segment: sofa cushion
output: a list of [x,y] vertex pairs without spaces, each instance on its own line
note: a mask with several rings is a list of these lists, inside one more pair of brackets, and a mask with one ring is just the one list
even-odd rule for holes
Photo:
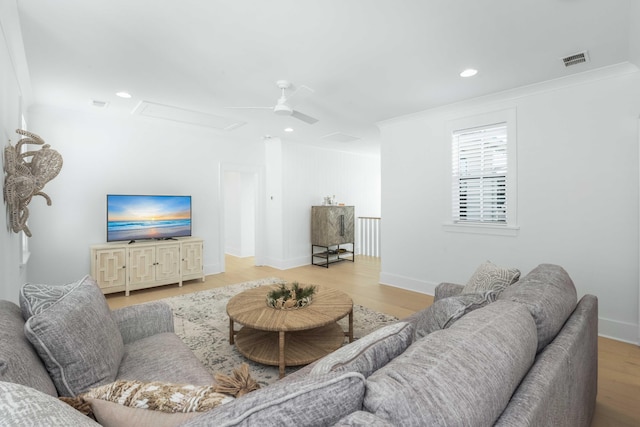
[[204,386],[214,384],[214,379],[211,373],[197,358],[194,354],[175,333],[166,332],[137,340],[125,345],[124,352],[116,378],[120,380],[136,380],[148,382],[157,381],[176,383],[185,383]]
[[488,261],[486,261],[478,267],[463,289],[461,293],[469,293],[484,292],[492,290],[498,294],[510,285],[516,282],[520,276],[520,271],[515,268],[510,268],[500,267]]
[[31,316],[25,322],[25,334],[43,361],[58,391],[59,395],[73,397],[93,387],[114,381],[117,373],[124,349],[122,338],[112,317],[104,296],[95,281],[87,276],[77,282],[62,286],[25,284],[20,292],[20,300],[24,315]]
[[134,341],[160,333],[171,332],[175,332],[173,311],[167,303],[159,301],[150,302],[128,306],[112,310],[111,314],[119,329],[125,345]]
[[303,377],[295,381],[277,382],[265,388],[260,389],[210,411],[184,424],[185,427],[232,426],[289,426],[293,427],[310,426],[325,426],[332,425],[348,414],[361,409],[364,393],[364,377],[359,373],[347,372]]
[[443,298],[436,301],[430,306],[425,309],[415,313],[403,320],[414,324],[415,332],[415,338],[419,339],[437,330],[446,329],[452,325],[466,314],[476,309],[483,307],[496,299],[496,295],[494,291],[489,291],[482,293],[476,293],[464,294]]
[[362,411],[356,411],[346,416],[337,422],[333,427],[338,427],[355,426],[362,427],[360,426],[375,427],[398,427],[386,420],[378,417],[370,412]]
[[54,397],[27,386],[8,382],[0,382],[0,426],[24,426],[37,427],[100,426],[96,422],[67,404]]
[[448,329],[436,331],[415,342],[401,355],[367,378],[364,409],[398,426],[459,425],[462,419],[467,426],[492,425],[507,405],[512,394],[534,361],[537,342],[535,323],[524,306],[512,302],[498,301],[465,315]]
[[57,391],[43,363],[32,346],[24,335],[24,321],[22,317],[20,308],[14,303],[2,300],[0,304],[0,346],[0,381],[5,381],[22,384],[36,389],[49,395],[57,397]]
[[321,359],[314,367],[310,373],[311,375],[324,374],[332,371],[339,372],[358,372],[367,377],[378,369],[403,352],[413,342],[413,325],[406,322],[397,322],[376,330],[356,341],[335,351]]
[[520,282],[511,286],[499,295],[497,299],[514,301],[523,304],[528,308],[536,323],[538,338],[538,351],[542,350],[545,346],[551,342],[558,333],[569,316],[574,310],[577,304],[577,296],[575,286],[566,271],[560,266],[549,264],[541,264],[520,280]]
[[442,282],[435,287],[434,294],[434,303],[440,299],[441,299],[461,294],[462,290],[464,289],[464,285],[457,284],[445,282]]

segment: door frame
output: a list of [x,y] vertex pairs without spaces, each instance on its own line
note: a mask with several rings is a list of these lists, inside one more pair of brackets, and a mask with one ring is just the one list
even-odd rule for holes
[[225,258],[225,173],[232,172],[243,174],[253,175],[255,186],[255,255],[254,257],[255,265],[265,265],[266,254],[265,253],[265,228],[264,224],[265,214],[265,206],[264,199],[265,189],[264,166],[259,165],[241,164],[220,162],[219,169],[218,184],[219,182],[218,194],[219,198],[218,202],[219,216],[219,264],[221,273],[226,271]]

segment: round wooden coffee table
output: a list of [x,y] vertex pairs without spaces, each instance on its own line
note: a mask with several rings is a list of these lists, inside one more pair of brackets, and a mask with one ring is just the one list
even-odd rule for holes
[[[346,335],[351,343],[353,339],[353,302],[347,294],[338,290],[326,287],[317,287],[312,303],[305,307],[293,310],[279,310],[266,305],[266,296],[270,290],[277,289],[279,285],[258,287],[243,292],[231,298],[227,305],[227,311],[230,321],[229,339],[231,344],[235,344],[240,353],[249,359],[264,364],[278,366],[280,378],[285,377],[285,366],[296,366],[310,363],[341,347]],[[349,325],[347,333],[335,322],[349,315]],[[238,332],[234,330],[234,321],[244,326]]]

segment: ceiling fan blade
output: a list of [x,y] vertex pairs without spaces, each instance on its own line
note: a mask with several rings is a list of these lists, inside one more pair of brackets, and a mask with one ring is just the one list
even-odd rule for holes
[[233,106],[229,107],[225,107],[223,108],[232,109],[268,109],[272,110],[273,108],[273,106],[265,107],[236,107]]
[[296,110],[292,110],[291,116],[303,121],[309,124],[313,124],[319,121],[317,119],[302,113]]

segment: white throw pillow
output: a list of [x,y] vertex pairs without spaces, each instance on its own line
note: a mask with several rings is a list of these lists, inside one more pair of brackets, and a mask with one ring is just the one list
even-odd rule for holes
[[519,278],[521,273],[517,268],[510,268],[500,267],[488,261],[486,261],[478,267],[463,289],[461,293],[482,293],[492,290],[497,295],[501,292],[508,286],[516,282]]
[[80,396],[91,404],[94,415],[101,425],[109,427],[118,427],[124,425],[134,425],[138,427],[171,427],[180,425],[202,413],[234,400],[234,397],[214,391],[216,386],[203,386],[157,382],[149,382],[118,380],[112,383],[94,388]]

